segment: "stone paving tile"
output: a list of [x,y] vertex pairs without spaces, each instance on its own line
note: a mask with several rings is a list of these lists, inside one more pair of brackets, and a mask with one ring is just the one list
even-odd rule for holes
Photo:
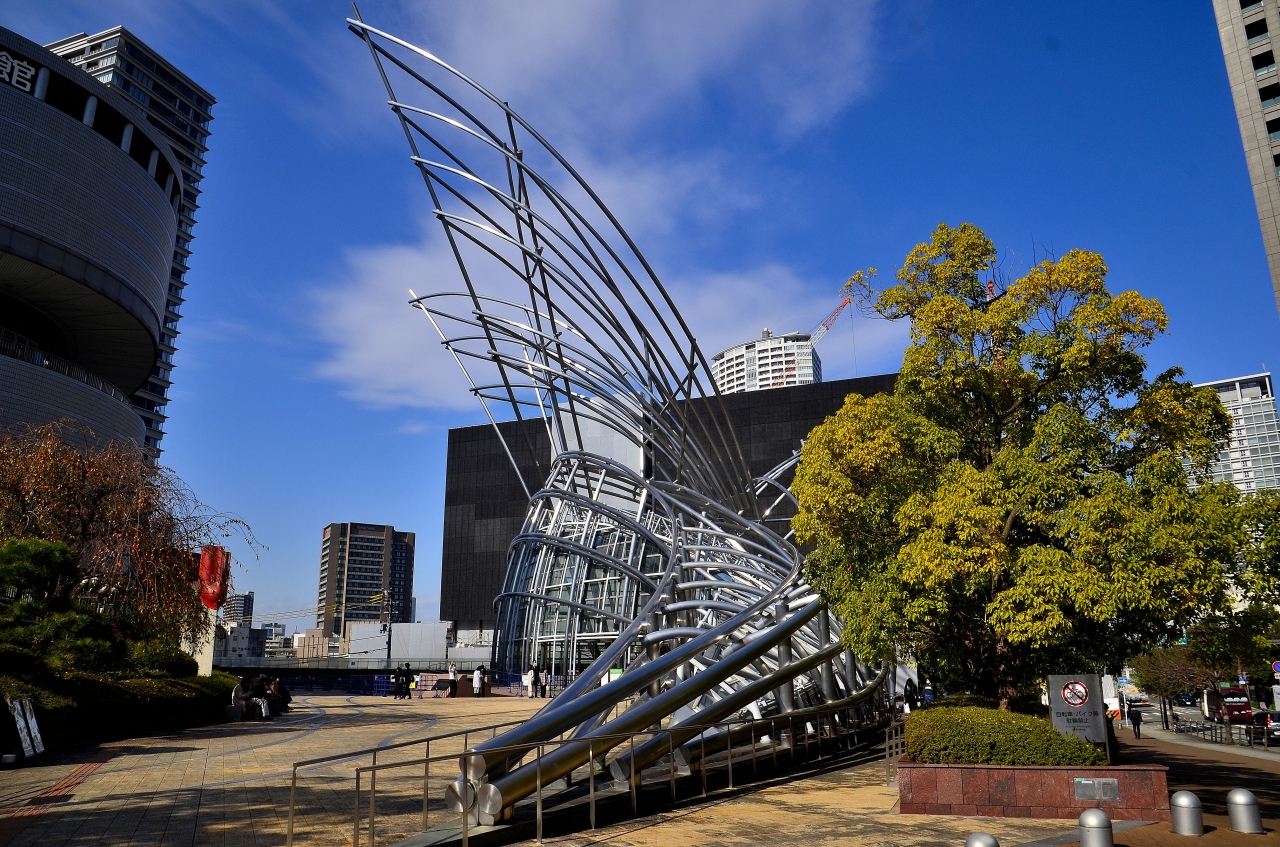
[[1020,819],[909,815],[897,813],[897,788],[885,787],[883,762],[871,763],[773,784],[766,787],[597,830],[544,840],[544,844],[572,847],[607,844],[611,847],[733,847],[765,844],[776,847],[813,847],[817,845],[878,847],[959,847],[971,832],[984,831],[994,835],[1007,847],[1062,834],[1071,830],[1070,822]]
[[[26,845],[177,845],[237,847],[284,844],[287,821],[291,766],[295,761],[388,744],[527,717],[547,701],[500,697],[395,701],[388,698],[297,693],[292,712],[273,721],[199,728],[172,735],[116,742],[100,748],[113,754],[109,761],[43,814],[29,818],[24,829],[0,844]],[[300,812],[295,825],[297,845],[349,845],[354,796],[353,769],[372,760],[367,756],[301,772],[297,796]],[[384,844],[421,828],[422,770],[418,764],[415,777],[387,775],[379,779],[378,818],[379,841]],[[0,824],[34,796],[101,751],[92,748],[36,767],[0,772]],[[432,769],[432,809],[443,809],[443,788],[458,772],[451,762],[441,762]],[[379,762],[422,757],[422,746],[382,753]],[[462,752],[462,739],[435,744],[432,754]]]

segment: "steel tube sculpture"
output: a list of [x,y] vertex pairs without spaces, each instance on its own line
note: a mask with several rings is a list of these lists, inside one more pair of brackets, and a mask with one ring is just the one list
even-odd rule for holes
[[[624,773],[637,775],[668,751],[680,758],[700,730],[679,729],[747,715],[754,719],[865,700],[882,682],[839,645],[842,627],[803,579],[803,557],[792,542],[789,523],[796,507],[789,486],[799,455],[753,479],[702,350],[665,287],[619,222],[568,161],[506,103],[443,60],[356,18],[347,23],[369,49],[458,271],[459,289],[410,296],[458,364],[519,474],[515,453],[534,454],[537,478],[520,477],[530,501],[525,524],[510,546],[505,583],[497,605],[496,672],[519,675],[536,662],[565,686],[531,721],[471,749],[449,794],[450,805],[484,823],[502,819],[520,799],[621,743],[610,737],[664,723],[671,731],[619,758]],[[551,449],[507,441],[498,419],[535,420]],[[562,745],[525,764],[510,748],[533,750],[564,733],[585,743]]]

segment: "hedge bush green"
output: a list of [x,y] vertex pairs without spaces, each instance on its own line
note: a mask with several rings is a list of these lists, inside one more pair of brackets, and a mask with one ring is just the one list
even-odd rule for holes
[[1056,765],[1096,766],[1107,764],[1104,751],[1085,741],[1059,733],[1049,721],[1033,716],[980,707],[936,707],[912,712],[907,718],[905,732],[907,755],[915,762],[937,764]]
[[[211,676],[180,679],[158,678],[117,680],[80,673],[27,677],[0,675],[0,695],[31,698],[45,743],[52,750],[61,750],[109,740],[141,736],[198,725],[221,722],[237,679],[230,674],[216,672]],[[0,746],[5,753],[19,749],[16,729],[10,720],[0,722]]]

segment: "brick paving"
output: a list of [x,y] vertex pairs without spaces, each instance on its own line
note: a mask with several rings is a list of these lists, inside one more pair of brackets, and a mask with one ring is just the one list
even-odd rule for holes
[[[284,844],[287,822],[292,762],[358,749],[379,746],[527,717],[546,701],[498,697],[396,701],[389,698],[299,694],[291,712],[272,721],[198,728],[177,734],[117,742],[59,757],[41,765],[0,772],[0,845],[216,845],[220,847]],[[295,844],[303,845],[350,845],[354,791],[353,768],[372,762],[367,756],[304,770],[299,777]],[[385,772],[378,780],[377,816],[379,842],[385,844],[421,829],[423,768],[418,765],[402,772]],[[458,773],[450,761],[432,768],[430,812],[443,810],[443,786]],[[423,746],[381,753],[379,763],[421,757]],[[433,755],[461,751],[463,738],[433,745]]]

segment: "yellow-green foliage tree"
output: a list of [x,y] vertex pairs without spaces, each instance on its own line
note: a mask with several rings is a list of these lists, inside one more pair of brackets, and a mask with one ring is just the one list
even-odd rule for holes
[[1162,304],[1132,291],[1110,293],[1102,256],[1080,249],[1038,264],[1017,280],[995,281],[996,247],[978,227],[941,225],[908,255],[894,285],[877,291],[871,270],[851,277],[846,290],[885,319],[910,321],[911,339],[893,395],[849,396],[841,410],[813,431],[805,445],[794,487],[801,508],[793,523],[799,542],[816,547],[809,559],[810,579],[846,622],[848,645],[868,657],[909,650],[953,685],[997,698],[1004,707],[1044,671],[1081,669],[1133,656],[1225,604],[1246,534],[1235,488],[1202,478],[1219,442],[1228,436],[1231,420],[1212,390],[1193,388],[1176,368],[1148,380],[1142,350],[1168,326]]

